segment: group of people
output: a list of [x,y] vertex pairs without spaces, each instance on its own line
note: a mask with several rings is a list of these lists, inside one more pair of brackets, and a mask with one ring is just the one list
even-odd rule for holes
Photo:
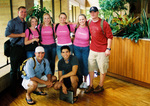
[[[16,96],[17,93],[16,90],[17,73],[18,67],[26,58],[30,58],[27,62],[24,68],[26,75],[22,75],[23,80],[21,85],[27,90],[26,95],[26,100],[28,104],[33,104],[35,103],[32,99],[30,94],[33,93],[40,95],[46,95],[46,93],[41,90],[41,87],[47,86],[48,88],[53,86],[55,90],[56,89],[60,89],[62,87],[63,94],[67,94],[67,89],[73,88],[72,89],[74,92],[74,101],[77,101],[78,97],[76,94],[77,87],[85,88],[85,93],[96,92],[94,93],[100,92],[104,90],[103,85],[106,74],[108,69],[109,57],[111,49],[111,43],[113,36],[109,25],[105,20],[103,23],[103,29],[101,26],[102,19],[98,17],[99,12],[96,6],[91,7],[89,11],[92,19],[87,21],[85,14],[80,14],[78,18],[78,23],[66,23],[67,16],[64,12],[60,13],[59,18],[60,22],[56,24],[52,24],[50,15],[46,12],[43,16],[43,23],[37,26],[38,22],[37,17],[30,17],[29,21],[31,25],[28,29],[27,24],[24,19],[27,14],[26,9],[23,5],[18,8],[18,17],[15,18],[9,21],[6,29],[5,36],[10,38],[11,44],[12,46],[10,51],[11,71],[10,69],[11,87],[11,91],[12,96]],[[100,82],[96,88],[93,87],[94,71],[100,69]],[[54,74],[55,72],[55,61],[56,53],[59,59],[58,66],[58,72],[59,82]],[[33,44],[33,43],[37,42],[39,46],[34,49],[29,51],[25,50],[25,45]],[[70,37],[70,32],[74,32],[75,36],[73,44]],[[90,78],[90,84],[91,85],[87,86],[87,79],[88,73]],[[83,81],[81,76],[84,76]],[[35,57],[31,59],[30,57]]]

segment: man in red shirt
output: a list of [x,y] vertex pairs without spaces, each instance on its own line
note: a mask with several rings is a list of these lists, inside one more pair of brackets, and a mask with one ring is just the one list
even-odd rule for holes
[[[97,7],[94,7],[94,6],[90,8],[90,12],[89,10],[92,19],[89,26],[90,31],[91,35],[90,54],[89,52],[88,64],[90,80],[90,84],[86,90],[85,88],[85,93],[89,93],[93,91],[95,93],[100,92],[104,90],[103,85],[104,81],[107,71],[109,63],[109,57],[111,48],[111,44],[113,36],[111,30],[110,26],[109,25],[106,21],[103,21],[103,28],[101,28],[101,21],[102,19],[98,17],[99,12]],[[100,71],[100,82],[98,86],[94,89],[93,87],[94,71],[99,69]]]

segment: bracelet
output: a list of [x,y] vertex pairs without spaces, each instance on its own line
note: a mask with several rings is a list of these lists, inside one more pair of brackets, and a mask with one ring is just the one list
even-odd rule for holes
[[110,51],[111,49],[112,48],[108,48],[106,49]]

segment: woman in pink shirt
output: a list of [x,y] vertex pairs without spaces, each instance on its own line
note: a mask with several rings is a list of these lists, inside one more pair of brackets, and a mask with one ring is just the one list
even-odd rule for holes
[[56,49],[56,45],[55,41],[54,32],[53,24],[51,24],[51,21],[50,14],[46,13],[43,15],[43,23],[39,25],[38,26],[39,32],[40,30],[41,38],[41,45],[44,47],[45,51],[45,59],[46,57],[49,61],[51,70],[53,75],[54,75],[55,69],[55,65]]
[[88,28],[86,16],[84,14],[80,14],[78,18],[78,23],[76,28],[75,29],[75,37],[73,45],[74,43],[74,55],[79,59],[80,67],[79,65],[82,74],[84,77],[84,81],[80,86],[80,88],[87,88],[87,83],[86,79],[87,81],[88,69],[88,64],[89,48],[89,43],[90,39],[89,41],[90,37],[89,28]]
[[[26,28],[25,35],[25,40],[24,41],[25,45],[33,44],[34,43],[39,42],[39,34],[37,28],[36,30],[37,22],[38,21],[36,17],[32,16],[33,17],[30,17],[29,21],[31,25],[31,28],[30,26],[27,30]],[[35,56],[34,55],[35,48],[32,49],[34,50],[27,50],[26,52],[27,58]],[[27,46],[26,47],[27,49]]]
[[59,60],[62,58],[61,53],[60,47],[61,49],[61,47],[66,45],[70,47],[71,53],[73,53],[73,47],[72,42],[70,36],[70,32],[73,32],[74,30],[73,25],[69,25],[66,23],[67,15],[66,14],[62,12],[63,13],[60,13],[59,17],[60,23],[55,25],[55,33],[57,37],[57,53]]

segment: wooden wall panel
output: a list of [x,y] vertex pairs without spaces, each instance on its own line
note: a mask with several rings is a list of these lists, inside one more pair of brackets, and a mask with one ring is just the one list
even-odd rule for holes
[[150,40],[139,40],[138,43],[135,43],[129,39],[128,38],[124,39],[123,39],[119,37],[114,37],[112,43],[112,49],[110,57],[109,67],[108,72],[119,75],[136,80],[148,83],[150,83]]

